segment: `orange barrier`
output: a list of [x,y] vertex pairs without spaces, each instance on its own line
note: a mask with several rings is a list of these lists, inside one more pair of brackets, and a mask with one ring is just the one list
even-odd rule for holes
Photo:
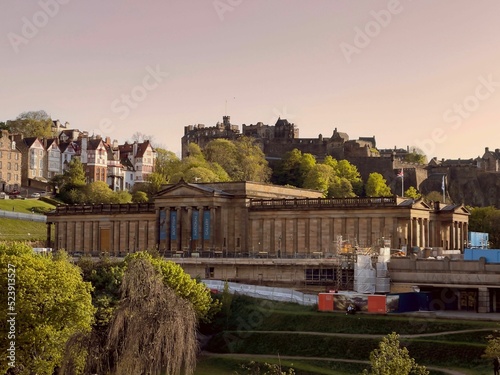
[[384,295],[369,295],[368,298],[368,312],[377,313],[386,313],[386,296]]
[[333,294],[329,293],[319,293],[318,298],[318,310],[321,311],[333,311]]

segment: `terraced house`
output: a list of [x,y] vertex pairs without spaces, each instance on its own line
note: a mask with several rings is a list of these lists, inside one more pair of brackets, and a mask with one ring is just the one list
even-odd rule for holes
[[7,192],[20,189],[21,179],[21,160],[22,162],[21,152],[16,148],[16,143],[6,130],[1,130],[0,135],[0,191]]

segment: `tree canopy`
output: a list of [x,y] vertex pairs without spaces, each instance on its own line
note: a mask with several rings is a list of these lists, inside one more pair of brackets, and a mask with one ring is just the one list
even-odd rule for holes
[[48,114],[42,110],[37,111],[29,111],[19,114],[15,120],[10,120],[6,122],[6,126],[11,133],[22,133],[26,137],[38,137],[42,138],[47,137],[47,138],[52,136],[52,120]]
[[405,197],[407,197],[411,198],[415,200],[420,199],[422,195],[421,195],[415,187],[411,186],[405,191]]
[[[93,298],[96,308],[95,323],[90,334],[74,336],[68,343],[64,365],[65,374],[74,374],[71,370],[81,354],[86,352],[85,373],[127,374],[132,373],[159,373],[159,369],[167,370],[168,374],[191,373],[196,353],[196,327],[199,321],[209,322],[220,309],[220,302],[212,299],[209,289],[203,284],[192,278],[177,264],[152,255],[148,252],[137,252],[128,256],[120,263],[111,262],[105,258],[98,262],[83,258],[78,263],[83,271],[84,279],[91,281],[94,287]],[[151,360],[150,353],[155,353],[156,362]]]
[[[61,365],[66,341],[75,333],[85,333],[90,331],[95,309],[92,305],[90,283],[84,282],[78,268],[70,263],[64,252],[48,256],[35,254],[30,246],[19,244],[0,244],[0,273],[2,280],[8,280],[8,273],[15,276],[15,285],[11,290],[5,287],[0,288],[2,301],[7,301],[7,292],[15,292],[15,305],[9,305],[10,312],[15,312],[15,358],[17,374],[29,375],[33,374],[52,375],[55,367]],[[3,353],[7,352],[8,340],[1,340],[0,347]],[[0,326],[3,332],[8,332],[6,319],[2,319]],[[2,360],[0,371],[6,374],[8,363]],[[3,317],[7,317],[6,302],[1,307]]]
[[370,362],[371,368],[369,372],[366,368],[363,372],[364,375],[392,375],[396,374],[401,375],[428,375],[429,373],[425,367],[417,364],[414,359],[410,357],[408,350],[405,347],[401,348],[399,340],[399,335],[392,333],[382,339],[379,345],[378,349],[374,349],[370,354]]
[[316,164],[316,160],[312,154],[304,153],[297,149],[293,149],[292,151],[286,153],[282,159],[273,171],[272,182],[279,185],[291,185],[297,187],[304,187],[304,183],[309,172]]
[[292,151],[287,153],[275,169],[273,176],[273,181],[278,184],[294,186],[322,191],[325,197],[353,197],[362,193],[363,186],[361,178],[357,168],[346,160],[342,160],[338,161],[330,156],[325,157],[322,163],[318,163],[312,154],[302,153],[297,148]]
[[380,173],[374,172],[369,175],[365,188],[366,195],[369,197],[384,197],[392,195],[391,191],[389,187],[386,183],[386,181]]
[[492,206],[487,207],[479,207],[469,208],[471,214],[469,218],[469,231],[478,232],[482,232],[489,233],[489,240],[491,248],[500,248],[500,210],[499,210]]
[[110,323],[107,337],[99,355],[89,360],[91,372],[108,373],[115,375],[142,374],[159,374],[163,372],[170,374],[192,374],[196,365],[197,344],[196,335],[197,319],[193,305],[181,297],[163,282],[163,277],[147,258],[139,257],[130,260],[124,273],[120,287],[121,297]]
[[425,154],[421,151],[414,148],[412,152],[405,155],[404,160],[407,162],[422,164],[427,164],[427,158]]

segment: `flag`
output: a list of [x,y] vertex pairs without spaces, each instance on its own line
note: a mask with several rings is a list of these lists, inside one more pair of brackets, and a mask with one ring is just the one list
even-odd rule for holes
[[442,179],[442,185],[441,187],[442,189],[443,194],[445,190],[445,177],[443,174]]
[[399,177],[403,178],[404,176],[404,172],[402,168],[399,173],[398,172],[397,177]]

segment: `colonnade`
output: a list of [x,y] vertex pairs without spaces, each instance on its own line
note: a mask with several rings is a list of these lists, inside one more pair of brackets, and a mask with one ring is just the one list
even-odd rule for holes
[[188,252],[213,251],[221,251],[226,245],[227,238],[221,236],[220,223],[220,207],[214,206],[178,206],[174,207],[163,207],[159,209],[157,214],[158,220],[158,241],[160,251],[168,251],[182,253]]

